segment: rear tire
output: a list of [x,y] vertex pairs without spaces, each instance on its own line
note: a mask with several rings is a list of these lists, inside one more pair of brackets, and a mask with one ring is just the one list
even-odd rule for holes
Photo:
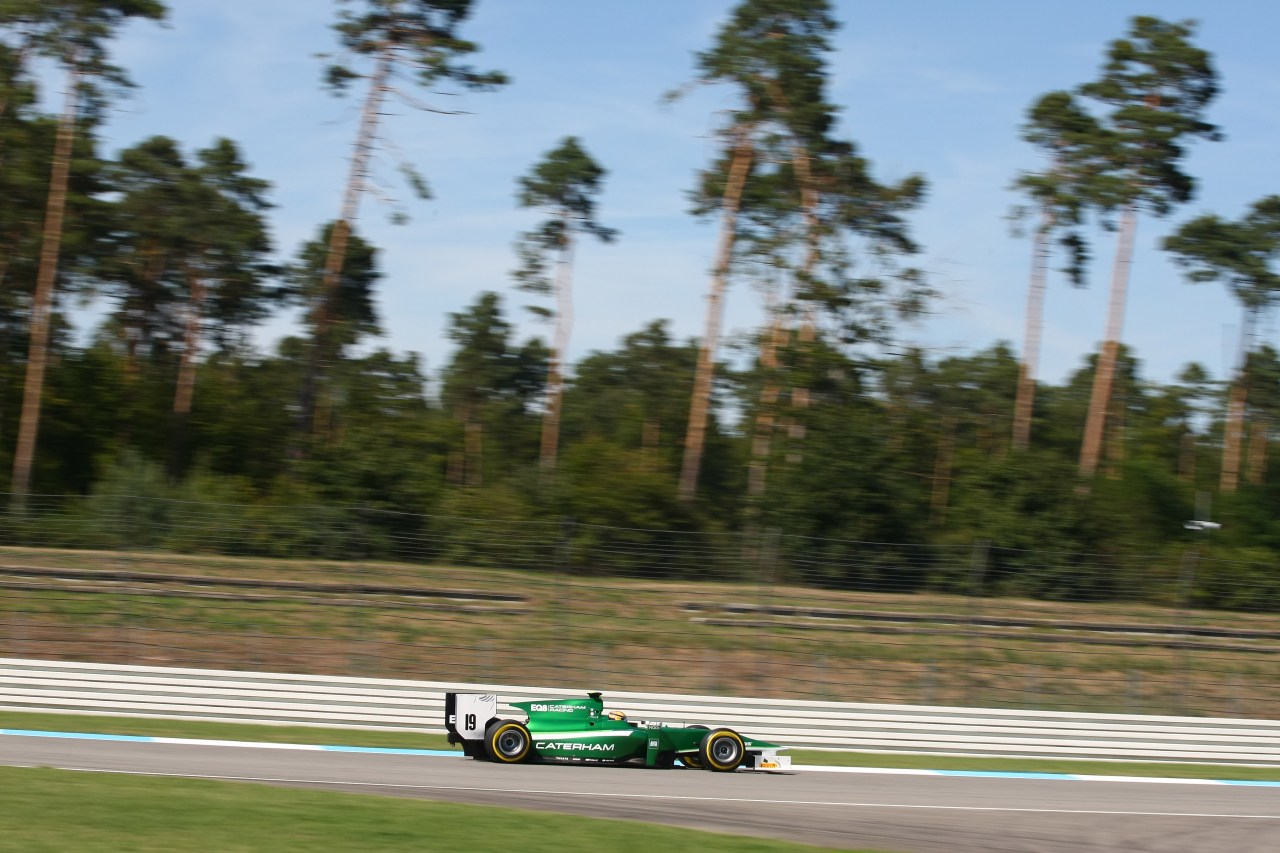
[[498,720],[490,724],[486,729],[484,741],[484,751],[488,758],[496,763],[511,764],[522,762],[529,756],[532,745],[532,739],[526,726],[518,721],[508,720]]
[[698,751],[698,757],[705,768],[714,772],[731,772],[737,770],[745,758],[745,744],[740,735],[729,729],[722,728],[711,731],[701,741]]

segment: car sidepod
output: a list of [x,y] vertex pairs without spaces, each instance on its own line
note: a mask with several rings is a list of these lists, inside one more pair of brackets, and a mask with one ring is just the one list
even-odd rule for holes
[[625,761],[643,756],[645,748],[645,735],[638,730],[629,728],[628,730],[606,729],[571,731],[533,732],[533,748],[537,757],[551,759],[571,759],[613,762]]

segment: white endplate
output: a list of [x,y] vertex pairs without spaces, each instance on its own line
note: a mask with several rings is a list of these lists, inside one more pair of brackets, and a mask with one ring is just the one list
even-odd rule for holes
[[496,714],[497,698],[492,694],[460,694],[456,695],[455,718],[452,722],[459,736],[466,740],[483,740],[486,725]]

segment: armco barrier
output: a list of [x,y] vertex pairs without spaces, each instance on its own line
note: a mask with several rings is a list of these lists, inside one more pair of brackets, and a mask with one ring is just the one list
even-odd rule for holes
[[[862,751],[1230,763],[1280,764],[1280,721],[1026,711],[611,692],[605,696],[608,707],[625,711],[634,719],[726,725],[789,746]],[[504,702],[582,694],[591,684],[575,689],[304,675],[0,658],[0,710],[46,711],[357,728],[376,728],[442,732],[443,695],[448,690],[493,692]]]

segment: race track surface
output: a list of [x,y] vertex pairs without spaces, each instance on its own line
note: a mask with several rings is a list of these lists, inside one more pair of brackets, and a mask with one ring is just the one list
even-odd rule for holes
[[1117,851],[1183,851],[1187,853],[1275,853],[1280,850],[1280,792],[1274,787],[953,777],[800,771],[792,775],[718,774],[684,769],[559,765],[500,766],[453,757],[65,739],[0,735],[0,764],[187,776],[504,806],[654,822],[708,830],[779,838],[838,848],[871,848],[915,853]]

